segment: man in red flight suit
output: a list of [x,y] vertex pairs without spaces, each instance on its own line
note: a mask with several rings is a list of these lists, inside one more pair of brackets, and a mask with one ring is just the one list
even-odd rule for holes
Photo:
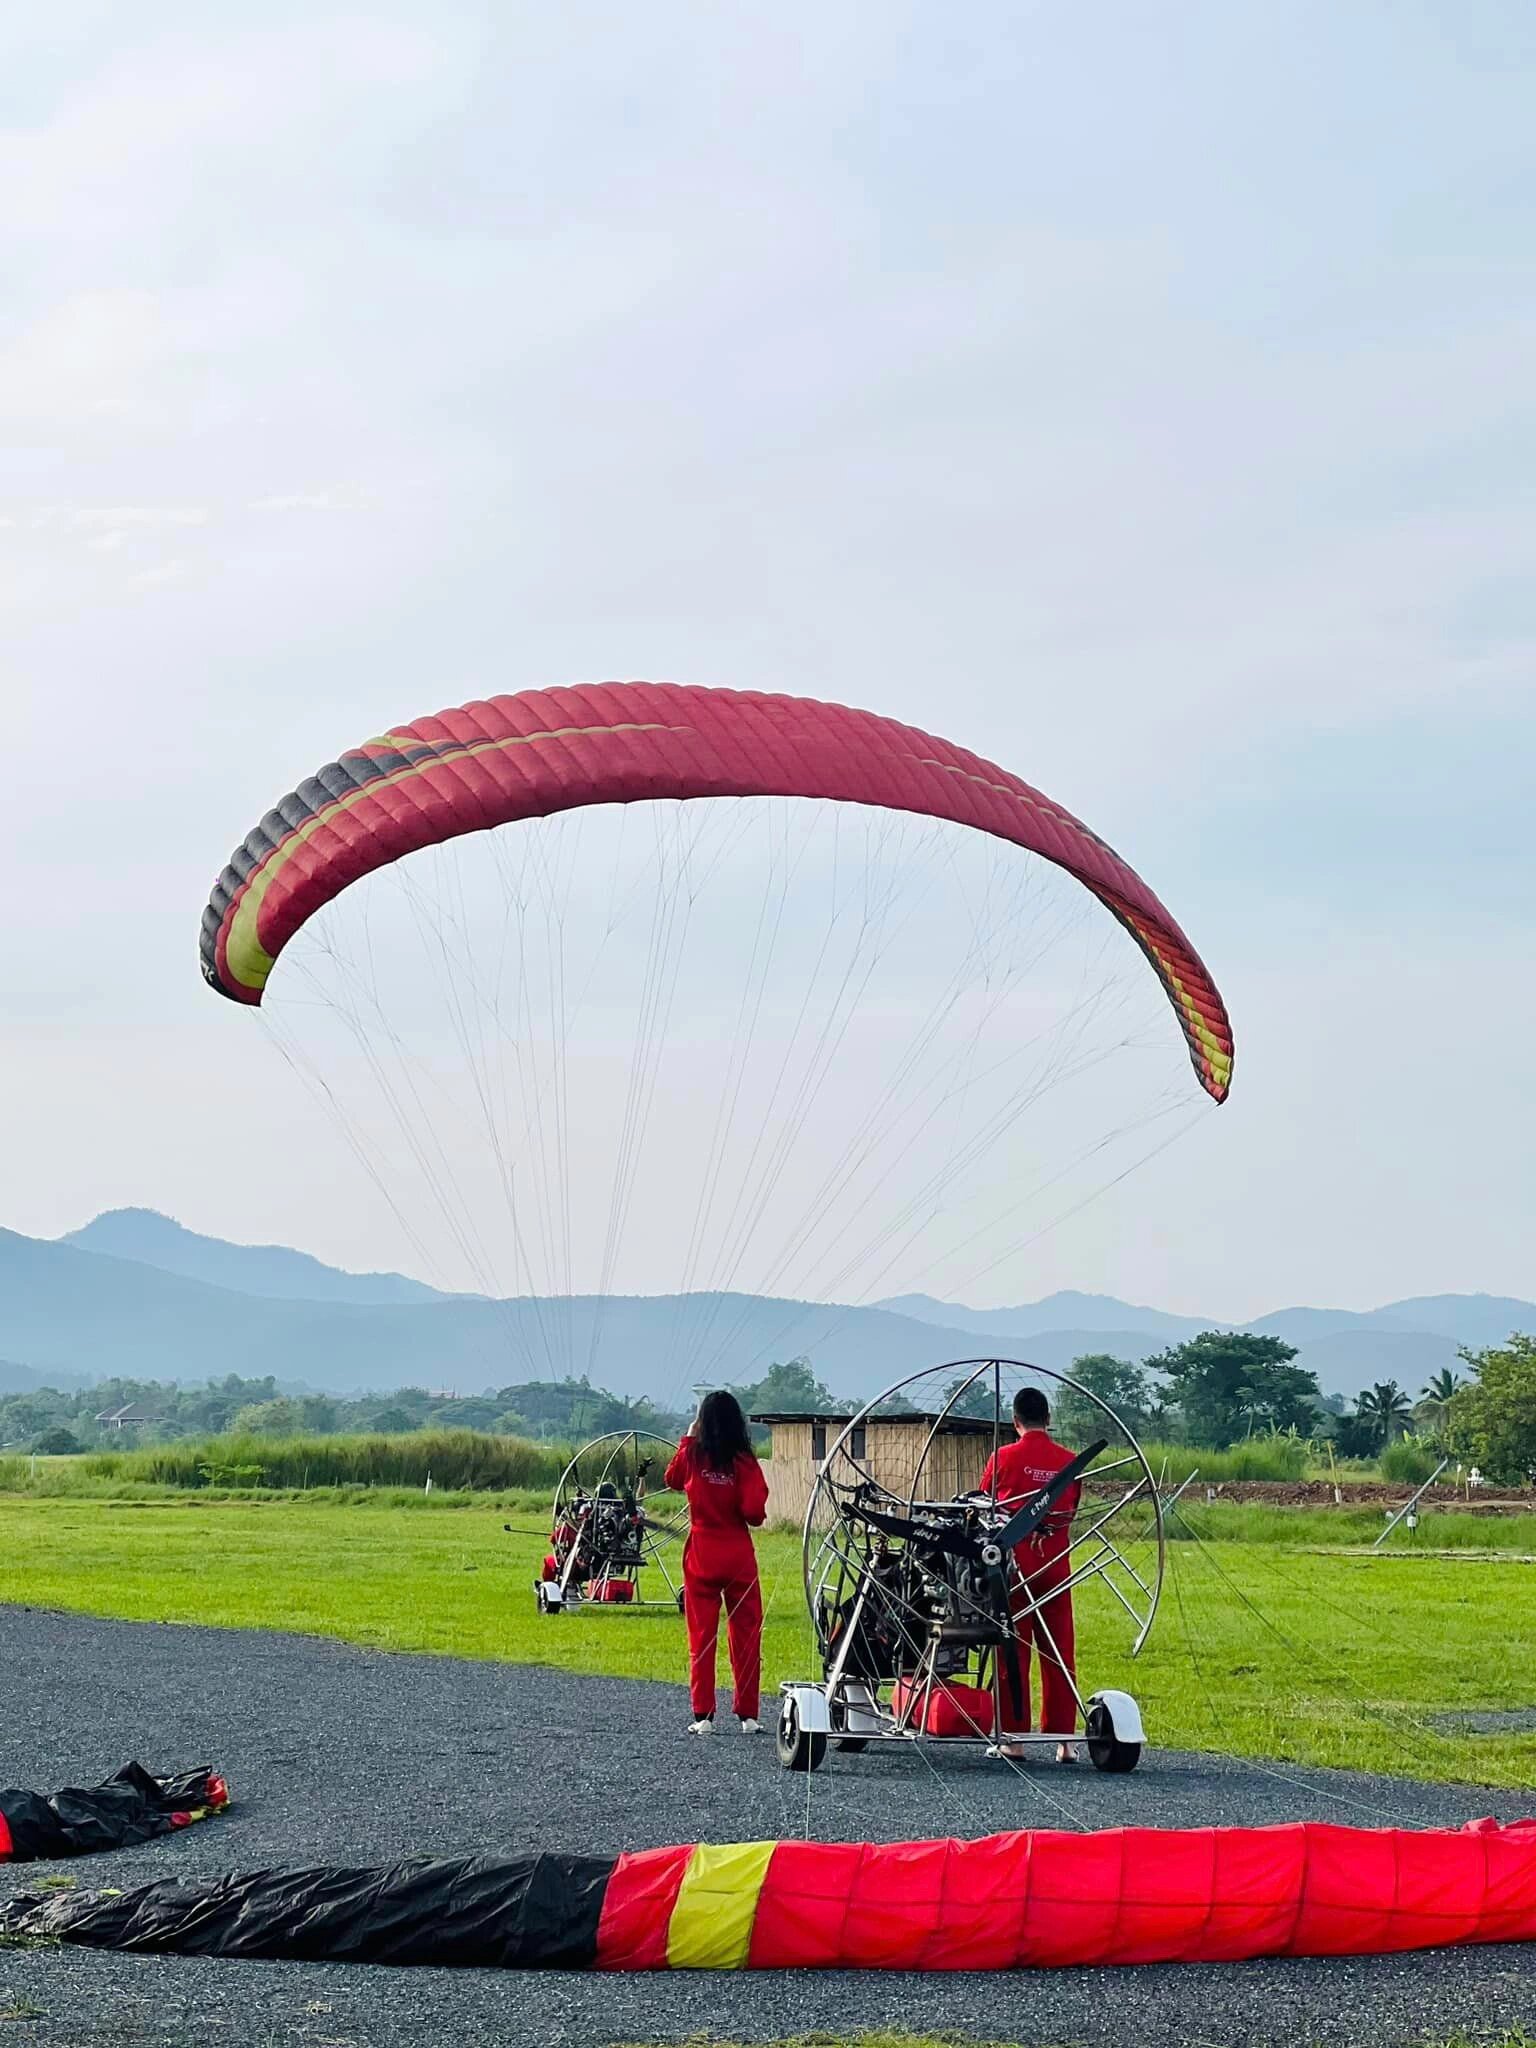
[[[1074,1616],[1070,1589],[1042,1599],[1070,1577],[1070,1525],[1082,1491],[1076,1482],[1063,1492],[1036,1531],[1014,1550],[1017,1573],[1009,1600],[1018,1630],[1019,1698],[1006,1657],[1003,1666],[1002,1701],[1006,1722],[1000,1753],[1017,1758],[1024,1752],[1007,1738],[1030,1730],[1029,1675],[1031,1642],[1038,1653],[1041,1673],[1041,1731],[1071,1737],[1076,1727]],[[1028,1386],[1017,1393],[1013,1405],[1016,1441],[1000,1447],[987,1462],[979,1486],[1006,1508],[1020,1507],[1069,1463],[1075,1454],[1055,1441],[1048,1432],[1050,1409],[1044,1393]],[[1071,1761],[1070,1745],[1064,1740],[1057,1748],[1057,1762]]]

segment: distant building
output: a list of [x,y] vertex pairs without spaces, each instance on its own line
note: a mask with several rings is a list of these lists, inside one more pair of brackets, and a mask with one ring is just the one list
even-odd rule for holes
[[[941,1419],[930,1411],[874,1416],[853,1430],[847,1448],[850,1456],[881,1485],[900,1498],[951,1500],[976,1490],[995,1441],[993,1422],[950,1414]],[[771,1430],[771,1455],[764,1465],[768,1481],[770,1522],[802,1522],[826,1456],[853,1417],[844,1414],[758,1413],[749,1419]],[[841,1478],[852,1478],[845,1465]]]
[[96,1423],[104,1428],[121,1429],[147,1423],[155,1419],[151,1412],[131,1403],[119,1409],[98,1414],[95,1418]]

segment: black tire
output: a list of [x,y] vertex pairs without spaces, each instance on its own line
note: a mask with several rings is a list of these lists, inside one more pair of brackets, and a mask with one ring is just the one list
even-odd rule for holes
[[686,1611],[685,1602],[685,1594],[684,1590],[679,1590],[676,1596],[678,1612],[683,1615]]
[[1141,1756],[1142,1745],[1138,1742],[1124,1742],[1114,1736],[1112,1719],[1107,1708],[1101,1703],[1091,1708],[1085,1726],[1086,1741],[1091,1762],[1098,1771],[1115,1774],[1129,1773],[1136,1768]]
[[805,1773],[816,1770],[824,1760],[827,1738],[823,1733],[805,1731],[801,1726],[797,1706],[792,1696],[786,1695],[782,1701],[776,1736],[777,1755],[782,1769]]

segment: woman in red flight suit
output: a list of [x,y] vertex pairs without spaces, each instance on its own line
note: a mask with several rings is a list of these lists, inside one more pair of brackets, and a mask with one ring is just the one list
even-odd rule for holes
[[[1070,1526],[1082,1489],[1075,1483],[1064,1490],[1034,1534],[1015,1549],[1016,1576],[1010,1602],[1019,1629],[1017,1650],[1022,1698],[1017,1697],[1008,1664],[1004,1663],[1002,1699],[1007,1725],[1001,1735],[1000,1754],[1017,1758],[1024,1752],[1007,1738],[1030,1730],[1030,1649],[1033,1642],[1041,1670],[1041,1731],[1070,1738],[1076,1731],[1074,1614],[1070,1589],[1042,1599],[1070,1577]],[[1072,1461],[1075,1454],[1049,1435],[1050,1404],[1039,1389],[1025,1387],[1016,1394],[1013,1406],[1016,1441],[1000,1447],[987,1462],[979,1486],[1009,1510],[1020,1506]],[[1065,1740],[1058,1744],[1057,1762],[1073,1761],[1071,1745]]]
[[702,1735],[714,1733],[716,1653],[721,1603],[725,1605],[736,1714],[743,1733],[758,1733],[763,1610],[757,1564],[750,1528],[761,1527],[766,1518],[767,1483],[759,1461],[751,1450],[745,1418],[735,1396],[721,1389],[704,1396],[692,1430],[683,1437],[664,1477],[667,1487],[685,1492],[690,1512],[690,1532],[683,1554],[684,1604],[689,1643],[692,1732]]

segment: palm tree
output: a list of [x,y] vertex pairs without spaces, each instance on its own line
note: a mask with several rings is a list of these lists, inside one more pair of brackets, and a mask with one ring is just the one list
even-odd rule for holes
[[1407,1396],[1394,1380],[1387,1380],[1361,1392],[1356,1401],[1357,1412],[1372,1421],[1380,1431],[1383,1443],[1389,1444],[1404,1431],[1411,1416],[1411,1405]]
[[1415,1418],[1429,1427],[1433,1434],[1443,1431],[1451,1399],[1464,1382],[1451,1368],[1444,1368],[1431,1376],[1422,1391],[1422,1395],[1414,1409]]

